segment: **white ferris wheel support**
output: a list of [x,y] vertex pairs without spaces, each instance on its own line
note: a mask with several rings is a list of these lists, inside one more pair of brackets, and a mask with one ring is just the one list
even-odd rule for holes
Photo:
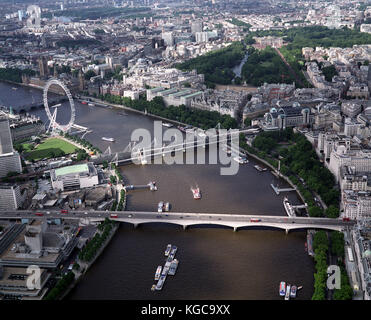
[[[58,129],[63,132],[68,132],[74,124],[75,118],[75,108],[73,99],[71,94],[69,90],[66,85],[62,82],[56,79],[50,79],[46,84],[44,88],[43,95],[43,100],[46,113],[50,121],[48,129],[49,132],[50,128],[54,131]],[[59,86],[63,89],[67,96],[70,104],[71,111],[71,115],[70,120],[68,124],[64,125],[59,124],[56,120],[57,112],[57,108],[60,104],[54,106],[55,110],[52,115],[48,103],[48,91],[51,85],[55,85]]]

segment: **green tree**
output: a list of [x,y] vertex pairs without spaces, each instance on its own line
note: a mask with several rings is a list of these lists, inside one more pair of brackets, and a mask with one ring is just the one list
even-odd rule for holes
[[322,217],[323,215],[323,211],[320,207],[316,206],[311,206],[310,208],[309,206],[308,212],[310,217]]
[[244,125],[247,127],[251,126],[251,119],[247,118],[244,120]]
[[90,78],[96,76],[96,73],[92,70],[88,70],[85,74],[84,76],[85,80],[90,80]]
[[327,251],[328,249],[328,240],[326,232],[321,230],[322,231],[318,231],[314,234],[313,241],[313,250],[320,249]]
[[336,256],[341,258],[344,257],[344,235],[342,232],[334,231],[332,232],[331,233],[331,251],[333,255],[337,255]]
[[325,215],[330,218],[338,218],[340,213],[339,208],[335,207],[334,205],[330,205],[325,211]]
[[102,163],[103,168],[106,169],[108,167],[108,163],[105,159]]
[[116,176],[111,175],[110,178],[111,185],[112,184],[116,184],[117,183],[117,179]]

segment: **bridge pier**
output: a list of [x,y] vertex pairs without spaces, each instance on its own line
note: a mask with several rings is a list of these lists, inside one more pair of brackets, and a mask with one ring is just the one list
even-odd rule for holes
[[236,232],[237,231],[237,227],[233,227],[233,232]]
[[285,234],[287,235],[289,233],[289,229],[285,229]]
[[183,230],[186,230],[187,226],[185,225],[183,225]]
[[135,229],[139,226],[138,225],[136,222],[134,225],[134,229]]

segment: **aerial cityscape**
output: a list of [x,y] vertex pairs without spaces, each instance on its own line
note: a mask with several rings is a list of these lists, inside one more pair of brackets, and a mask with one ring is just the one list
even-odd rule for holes
[[[0,300],[371,300],[371,67],[371,0],[3,0],[0,9]],[[229,306],[221,304],[186,309],[186,314],[230,314]],[[173,316],[182,310],[153,308],[149,305],[140,313]]]

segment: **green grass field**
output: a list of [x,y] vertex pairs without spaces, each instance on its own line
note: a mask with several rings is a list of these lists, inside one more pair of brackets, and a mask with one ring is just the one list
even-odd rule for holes
[[27,160],[38,160],[46,158],[50,158],[62,156],[66,154],[70,154],[76,152],[77,148],[73,145],[63,140],[56,138],[51,138],[46,140],[40,144],[32,151],[26,152],[25,157],[26,155]]

